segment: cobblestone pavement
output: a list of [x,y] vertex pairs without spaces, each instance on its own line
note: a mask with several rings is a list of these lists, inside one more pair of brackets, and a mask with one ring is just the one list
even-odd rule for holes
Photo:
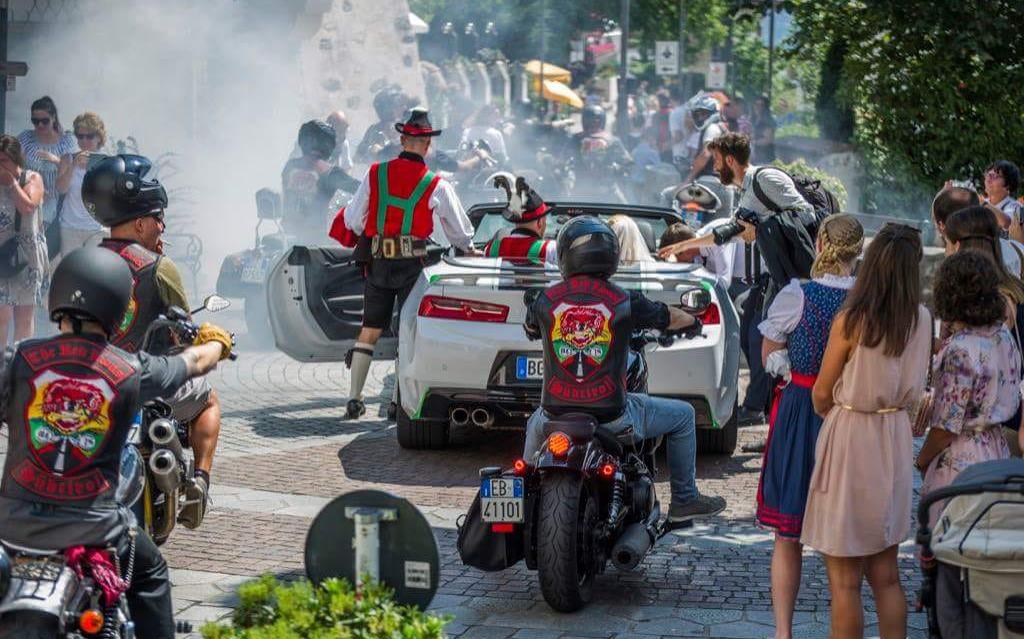
[[[409,499],[423,510],[433,526],[441,552],[440,588],[432,608],[453,618],[448,628],[451,637],[529,639],[583,637],[707,637],[736,639],[773,636],[768,575],[772,539],[752,523],[761,456],[737,452],[733,457],[707,456],[698,459],[698,480],[701,491],[727,496],[730,508],[707,524],[662,540],[636,573],[622,574],[611,568],[597,579],[594,603],[583,613],[565,615],[552,612],[543,601],[534,575],[521,566],[490,575],[461,565],[455,550],[455,521],[472,499],[480,466],[506,464],[521,450],[521,434],[461,432],[447,451],[404,451],[397,446],[393,426],[384,421],[378,396],[390,397],[391,363],[374,363],[368,385],[368,414],[357,422],[342,421],[348,372],[341,365],[299,364],[278,353],[245,352],[210,377],[223,402],[223,432],[213,474],[213,506],[200,530],[177,529],[163,551],[172,569],[176,615],[197,625],[230,614],[236,585],[267,571],[290,578],[303,575],[303,544],[311,519],[332,497],[357,488],[377,488]],[[821,559],[807,553],[794,637],[827,637],[828,592]],[[912,545],[901,548],[900,569],[908,597],[913,597],[917,581]],[[764,436],[764,426],[741,429],[741,444]],[[869,637],[877,633],[870,594],[865,590]],[[924,618],[912,613],[910,637],[923,637]],[[668,486],[663,475],[656,487],[666,501]]]

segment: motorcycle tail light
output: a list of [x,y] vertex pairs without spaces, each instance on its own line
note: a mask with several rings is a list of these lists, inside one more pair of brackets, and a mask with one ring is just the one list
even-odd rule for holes
[[514,523],[493,523],[491,527],[492,533],[508,534],[514,532]]
[[604,478],[609,479],[615,476],[616,469],[615,465],[611,463],[604,463],[600,468],[600,475]]
[[721,322],[721,314],[717,304],[712,303],[708,307],[702,314],[698,316],[703,325],[719,325]]
[[571,440],[565,433],[559,432],[555,432],[548,437],[547,444],[548,450],[556,457],[566,457],[571,445]]
[[516,476],[525,476],[527,469],[527,463],[522,459],[516,459],[513,465],[513,471]]
[[94,635],[99,633],[102,629],[104,625],[104,619],[103,615],[99,610],[93,609],[89,609],[80,614],[79,620],[79,627],[84,633]]
[[509,315],[509,306],[456,298],[430,295],[425,295],[421,301],[418,312],[419,317],[470,321],[504,323]]

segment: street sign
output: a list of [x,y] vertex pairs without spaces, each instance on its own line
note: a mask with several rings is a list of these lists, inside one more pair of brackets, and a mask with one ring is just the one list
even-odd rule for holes
[[656,41],[655,46],[655,71],[657,75],[677,75],[679,71],[679,41]]
[[28,72],[28,65],[24,62],[9,61],[5,62],[0,62],[0,75],[15,76],[25,76]]
[[381,491],[359,490],[344,494],[328,503],[314,519],[307,536],[305,548],[306,575],[316,584],[330,577],[342,577],[355,584],[361,590],[366,576],[391,588],[398,603],[427,608],[438,588],[440,565],[437,543],[427,520],[411,502]]
[[726,87],[727,69],[727,63],[723,62],[710,62],[706,82],[707,87],[711,89],[722,89]]

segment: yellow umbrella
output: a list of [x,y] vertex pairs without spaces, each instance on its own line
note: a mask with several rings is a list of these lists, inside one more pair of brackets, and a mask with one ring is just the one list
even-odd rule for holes
[[582,109],[584,105],[583,100],[569,87],[565,84],[558,81],[545,79],[544,84],[543,97],[548,100],[565,104],[578,109]]
[[[543,76],[545,80],[553,80],[565,83],[571,82],[571,72],[565,69],[549,63],[543,63]],[[539,76],[542,70],[542,63],[538,60],[531,60],[524,65],[524,70],[528,73]]]

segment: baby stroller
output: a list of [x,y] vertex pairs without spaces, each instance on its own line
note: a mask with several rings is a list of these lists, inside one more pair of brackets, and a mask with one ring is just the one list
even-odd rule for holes
[[[917,542],[920,546],[924,577],[920,602],[927,610],[929,639],[1024,639],[1024,460],[1010,459],[978,463],[963,471],[950,486],[932,492],[922,498],[919,505]],[[948,499],[933,530],[928,529],[928,514],[930,505]]]

